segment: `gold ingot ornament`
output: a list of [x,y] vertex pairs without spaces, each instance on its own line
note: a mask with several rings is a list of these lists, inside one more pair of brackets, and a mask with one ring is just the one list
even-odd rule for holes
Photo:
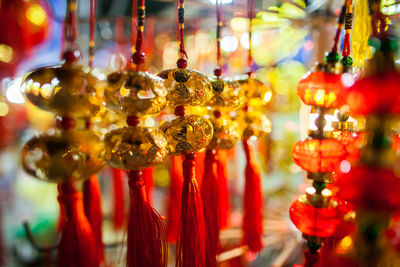
[[211,81],[213,92],[212,98],[208,101],[207,105],[217,110],[229,112],[238,109],[244,102],[244,92],[241,87],[239,82],[234,80],[228,79],[223,79],[219,77],[214,77]]
[[225,150],[233,148],[239,139],[240,137],[239,130],[239,126],[237,122],[232,120],[227,116],[222,116],[218,118],[214,117],[211,120],[213,127],[213,136],[211,141],[208,146],[208,149],[225,149]]
[[248,100],[247,105],[255,109],[264,107],[270,102],[272,95],[272,91],[270,87],[264,83],[254,78],[250,75],[241,75],[234,78],[239,83],[243,90],[247,100]]

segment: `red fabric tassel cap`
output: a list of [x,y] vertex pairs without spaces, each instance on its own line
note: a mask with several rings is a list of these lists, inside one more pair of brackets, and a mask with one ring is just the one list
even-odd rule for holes
[[99,261],[101,264],[104,260],[104,248],[102,238],[102,221],[101,196],[101,192],[99,183],[96,175],[93,175],[92,177],[84,181],[83,186],[83,194],[84,208],[86,216],[90,223],[93,231],[97,246],[98,251]]
[[195,176],[195,154],[186,154],[182,164],[184,181],[182,190],[181,211],[180,227],[178,235],[177,252],[176,267],[205,267],[205,239],[204,224],[203,209],[200,191]]
[[228,222],[230,211],[229,191],[228,188],[228,168],[227,170],[228,158],[227,151],[223,150],[217,150],[218,155],[216,163],[217,163],[218,178],[219,198],[219,211],[220,209],[219,216],[219,228],[222,229],[226,228],[228,226]]
[[113,209],[113,222],[115,229],[120,229],[124,226],[125,218],[125,202],[124,193],[123,178],[123,174],[122,170],[112,168],[113,193],[114,198]]
[[154,181],[154,174],[153,176],[154,171],[154,167],[148,167],[142,171],[143,178],[145,186],[147,201],[151,206],[153,202]]
[[167,223],[167,229],[168,241],[171,243],[176,243],[177,238],[179,223],[181,203],[181,195],[183,183],[182,158],[181,156],[172,156],[171,159],[170,177],[169,198],[168,210]]
[[147,201],[145,192],[144,183],[141,171],[130,171],[128,173],[130,193],[130,207],[128,219],[127,242],[127,267],[163,267],[167,265],[168,247],[167,238],[164,223],[161,217],[156,210],[151,207]]
[[201,189],[201,194],[202,198],[204,215],[205,233],[205,262],[207,267],[216,267],[217,265],[216,257],[218,252],[219,246],[219,216],[220,212],[219,199],[218,173],[217,166],[217,156],[215,151],[211,150],[207,150],[204,163],[204,169],[208,171],[204,173],[203,179],[203,183]]
[[255,161],[252,154],[251,148],[248,143],[248,140],[243,140],[243,146],[246,156],[247,161],[245,169],[245,186],[244,199],[243,222],[243,226],[244,244],[247,245],[251,252],[258,252],[263,248],[262,239],[262,201],[263,203],[261,187],[261,176],[259,167]]
[[58,246],[57,265],[59,267],[99,267],[99,260],[97,252],[95,238],[90,224],[85,215],[82,200],[82,195],[77,191],[72,183],[66,182],[62,184],[60,189],[62,193],[60,197],[65,209],[66,220],[62,230],[60,242]]
[[57,228],[57,233],[61,233],[66,221],[66,217],[64,205],[62,201],[62,185],[60,184],[57,185],[58,194],[57,201],[58,199],[59,207],[59,216]]

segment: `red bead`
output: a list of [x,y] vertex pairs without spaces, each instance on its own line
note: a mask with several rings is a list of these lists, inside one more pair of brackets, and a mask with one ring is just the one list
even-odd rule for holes
[[221,69],[219,67],[214,70],[214,75],[218,77],[220,77],[222,73]]
[[137,116],[128,116],[126,120],[128,126],[137,126],[140,122],[140,118]]
[[76,121],[75,119],[71,117],[66,117],[67,116],[63,117],[57,117],[57,122],[56,120],[57,127],[61,128],[65,130],[71,129],[75,127],[76,125]]
[[321,237],[329,237],[333,236],[340,221],[338,210],[334,207],[318,208],[314,207],[310,204],[304,203],[297,199],[292,204],[289,211],[290,218],[294,225],[304,234],[312,236]]
[[80,56],[80,52],[78,50],[72,51],[74,50],[66,50],[63,54],[63,58],[66,62],[67,63],[72,63],[77,61]]
[[389,211],[389,212],[400,209],[400,180],[392,171],[378,168],[376,167],[358,166],[354,166],[346,173],[339,173],[336,183],[339,189],[337,194],[339,198],[348,201],[354,205],[356,209],[362,208],[381,211]]
[[244,112],[248,112],[249,108],[250,107],[246,104],[243,108],[243,110]]
[[137,65],[143,64],[145,62],[146,56],[144,52],[135,52],[132,56],[132,62]]
[[292,152],[292,156],[295,163],[305,170],[315,173],[318,172],[332,172],[336,170],[342,160],[346,157],[347,153],[345,148],[343,144],[338,141],[334,139],[307,139],[302,141],[298,141],[294,146]]
[[221,111],[217,110],[214,111],[214,115],[216,118],[220,118],[222,115]]
[[175,115],[181,117],[183,117],[185,114],[185,107],[183,106],[177,106],[175,109]]
[[396,113],[400,113],[400,100],[399,93],[400,73],[393,71],[391,72],[385,72],[377,74],[376,75],[363,78],[355,82],[347,91],[347,102],[349,105],[352,114],[360,115],[364,115],[372,113],[379,114]]
[[185,160],[187,160],[194,161],[196,158],[196,154],[194,153],[187,153],[189,154],[185,154]]
[[184,69],[187,68],[187,60],[185,58],[181,58],[179,59],[178,59],[177,63],[177,67],[180,68]]
[[297,86],[297,91],[298,95],[305,104],[310,105],[327,108],[334,108],[340,106],[344,103],[344,88],[343,84],[341,80],[341,75],[336,74],[332,73],[328,73],[321,71],[315,71],[317,72],[312,72],[306,77],[301,80],[300,81]]

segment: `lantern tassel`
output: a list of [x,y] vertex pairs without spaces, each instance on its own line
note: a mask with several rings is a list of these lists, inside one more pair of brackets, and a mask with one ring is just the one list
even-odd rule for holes
[[172,156],[171,159],[170,180],[169,195],[168,213],[167,222],[167,229],[168,241],[171,243],[176,243],[177,237],[179,222],[181,203],[181,195],[183,182],[182,165],[182,156]]
[[199,186],[200,189],[202,186],[204,174],[205,166],[204,166],[206,154],[205,150],[196,152],[196,156],[195,163],[196,163],[195,174],[198,186]]
[[219,246],[219,216],[220,212],[219,199],[218,173],[217,168],[217,156],[215,151],[211,150],[207,150],[204,163],[204,169],[208,171],[203,175],[203,183],[201,188],[201,192],[204,215],[205,235],[205,260],[206,266],[211,267],[216,267],[217,265],[216,257],[218,252]]
[[150,206],[146,199],[145,187],[141,171],[128,171],[130,194],[130,207],[128,219],[127,242],[127,267],[145,267],[149,266],[156,267],[163,267],[167,265],[168,246],[165,228],[163,220],[156,210]]
[[150,204],[148,205],[152,205],[153,201],[154,182],[154,178],[153,180],[154,174],[153,176],[154,171],[154,167],[148,167],[143,170],[142,173],[145,186],[147,201]]
[[73,184],[69,182],[65,182],[61,186],[62,193],[60,197],[65,209],[66,220],[62,230],[60,242],[58,248],[57,267],[99,267],[99,260],[97,252],[95,238],[90,224],[85,215],[81,193],[76,190]]
[[97,179],[96,175],[94,175],[88,179],[84,181],[83,186],[83,196],[84,208],[86,216],[88,220],[92,227],[98,250],[99,262],[102,263],[104,259],[104,248],[102,238],[102,221],[101,198],[101,193],[100,186]]
[[182,164],[184,181],[182,190],[181,211],[180,228],[178,234],[177,252],[176,267],[205,267],[205,241],[204,222],[202,202],[200,193],[195,176],[195,153],[190,154],[186,154]]
[[228,187],[228,177],[227,160],[228,160],[227,156],[227,152],[223,150],[217,150],[218,156],[216,161],[217,165],[218,177],[219,199],[219,211],[220,209],[219,218],[219,230],[226,228],[228,225],[228,219],[230,212],[230,207]]
[[318,267],[320,258],[319,252],[313,252],[309,250],[306,250],[304,256],[303,267]]
[[244,242],[248,247],[251,252],[258,252],[263,248],[262,241],[262,201],[261,180],[261,176],[259,167],[256,163],[253,157],[252,152],[247,140],[243,140],[243,145],[246,156],[247,161],[245,169],[245,190],[244,195],[243,228]]
[[62,200],[62,188],[61,184],[58,184],[57,186],[58,194],[58,198],[57,198],[59,205],[59,215],[57,228],[57,232],[58,234],[61,233],[63,228],[65,224],[66,218],[65,209]]
[[114,228],[116,229],[120,229],[123,227],[125,220],[125,200],[124,196],[123,175],[122,170],[112,168],[113,191],[114,200],[113,207],[113,220]]

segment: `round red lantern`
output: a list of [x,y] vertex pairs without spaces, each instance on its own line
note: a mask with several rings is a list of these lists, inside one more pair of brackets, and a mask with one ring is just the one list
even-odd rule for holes
[[339,173],[336,184],[339,189],[337,196],[342,199],[350,202],[357,208],[364,208],[374,210],[391,212],[400,208],[400,179],[392,171],[370,166],[353,166],[348,173]]
[[296,199],[292,204],[289,212],[290,218],[293,223],[302,233],[310,236],[321,237],[329,237],[333,236],[340,221],[339,211],[333,206],[329,205],[326,207],[318,208],[313,206],[307,202],[305,194]]
[[297,91],[298,95],[305,104],[315,106],[326,108],[335,108],[341,106],[344,102],[344,88],[343,84],[341,80],[341,74],[329,73],[322,71],[316,71],[311,73],[300,81],[297,86]]
[[400,96],[398,86],[400,82],[400,73],[394,70],[392,71],[384,72],[363,78],[355,82],[353,86],[349,87],[346,91],[347,98],[346,100],[350,107],[351,113],[357,115],[364,115],[373,113],[376,114],[381,114],[400,113]]
[[341,161],[345,158],[347,154],[345,146],[341,143],[335,139],[305,139],[307,140],[298,141],[294,146],[292,152],[292,156],[295,163],[305,170],[315,173],[320,172],[333,172],[337,168]]

